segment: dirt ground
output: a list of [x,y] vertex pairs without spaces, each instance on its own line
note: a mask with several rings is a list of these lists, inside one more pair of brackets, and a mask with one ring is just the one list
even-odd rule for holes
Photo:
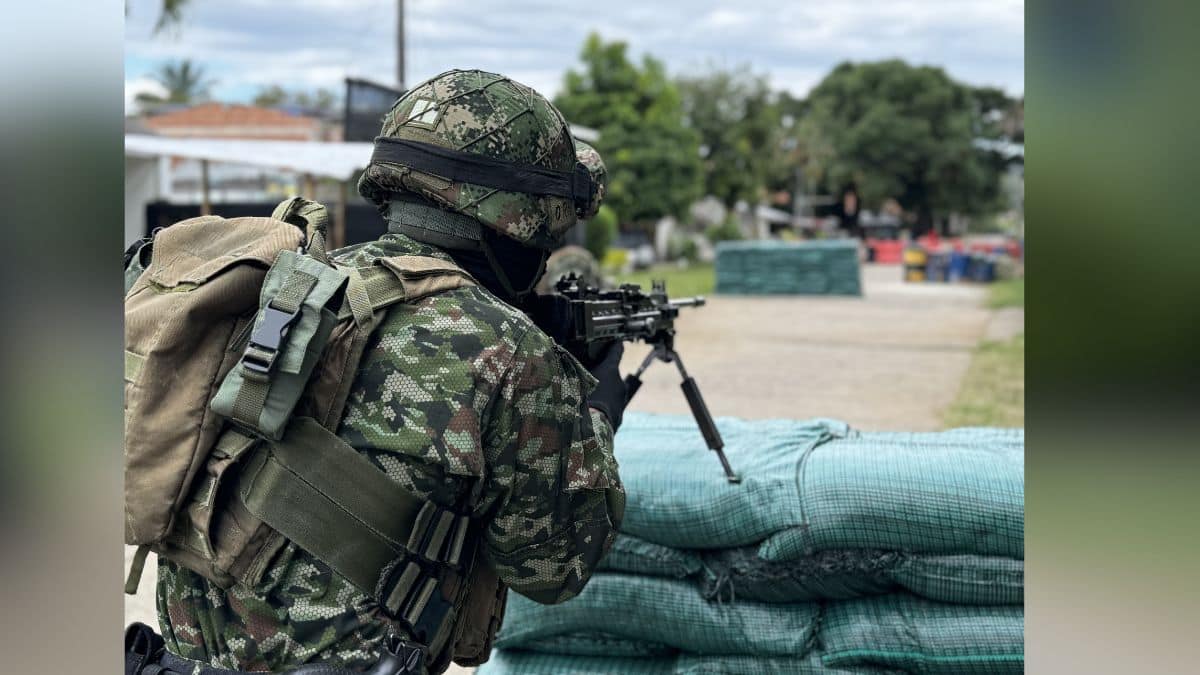
[[[866,265],[863,270],[864,297],[764,296],[712,296],[703,308],[682,310],[678,325],[677,348],[690,374],[695,377],[713,414],[753,418],[835,417],[864,430],[931,430],[940,428],[941,411],[953,400],[970,359],[972,349],[986,332],[993,312],[984,308],[985,287],[935,284],[905,284],[897,266]],[[631,410],[685,414],[690,412],[678,386],[679,374],[671,365],[656,362],[644,376],[644,384],[631,405]],[[627,345],[624,368],[635,369],[647,351],[642,345]]]
[[[863,269],[864,297],[710,297],[704,308],[684,310],[678,322],[677,348],[691,374],[696,378],[714,415],[753,418],[835,417],[863,430],[939,430],[942,412],[954,398],[969,363],[972,348],[982,339],[1021,330],[1024,316],[1010,312],[1001,315],[984,307],[986,288],[966,285],[904,284],[897,266],[866,265]],[[655,363],[645,375],[644,384],[629,409],[650,412],[687,414],[689,410],[678,385],[679,375],[672,365]],[[143,621],[156,626],[153,607],[154,557],[147,564],[139,595],[126,601],[126,621]],[[644,345],[627,345],[624,369],[635,369],[646,353]],[[133,550],[126,549],[126,567]]]

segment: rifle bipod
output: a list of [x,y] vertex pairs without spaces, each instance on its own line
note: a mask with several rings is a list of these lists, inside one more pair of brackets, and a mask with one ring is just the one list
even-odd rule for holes
[[675,364],[682,378],[681,387],[693,415],[709,449],[717,454],[729,482],[735,484],[741,482],[741,477],[734,472],[723,450],[724,443],[696,382],[688,373],[680,357],[671,344],[664,342],[657,342],[635,373],[626,376],[625,381],[627,392],[627,403],[632,399],[642,384],[641,376],[655,360]]

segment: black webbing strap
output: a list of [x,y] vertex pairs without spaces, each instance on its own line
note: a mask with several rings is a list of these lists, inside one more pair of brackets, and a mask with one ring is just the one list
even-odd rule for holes
[[554,170],[534,165],[511,162],[416,141],[381,136],[375,139],[371,163],[381,162],[400,165],[422,172],[434,174],[453,181],[469,183],[500,190],[530,194],[556,196],[572,200],[578,212],[586,211],[591,202],[595,188],[590,174],[585,166],[577,162],[571,171]]
[[365,593],[377,599],[389,613],[416,629],[413,634],[431,640],[439,633],[450,606],[437,587],[448,568],[461,565],[470,517],[457,514],[407,492],[354,448],[311,418],[299,417],[290,421],[281,441],[269,441],[252,457],[239,478],[238,490],[246,509],[290,540],[331,567]]

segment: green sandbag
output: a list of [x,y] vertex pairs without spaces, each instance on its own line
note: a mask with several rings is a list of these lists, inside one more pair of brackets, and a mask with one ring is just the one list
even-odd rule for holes
[[693,580],[706,598],[733,601],[739,599],[773,603],[788,603],[850,598],[904,591],[940,602],[987,605],[1023,603],[1024,561],[992,556],[919,554],[868,550],[824,551],[790,561],[766,561],[759,557],[755,546],[713,551],[691,551],[670,548],[621,533],[597,569],[605,571]]
[[729,600],[739,599],[784,603],[851,598],[905,591],[936,601],[976,605],[1019,604],[1023,602],[1024,560],[967,554],[948,556],[867,550],[820,551],[810,556],[779,562],[762,560],[754,546],[704,553],[701,583],[705,597]]
[[708,656],[681,654],[676,658],[674,675],[877,675],[899,675],[904,672],[891,669],[865,668],[856,667],[851,669],[846,669],[825,665],[819,652],[814,652],[807,657],[746,656],[742,655]]
[[808,453],[796,469],[803,516],[798,526],[778,533],[762,544],[760,554],[764,559],[788,560],[812,551],[846,548],[872,548],[939,553],[967,553],[1024,558],[1024,476],[1023,431],[979,429],[978,441],[968,428],[948,432],[917,434],[863,433],[825,444]]
[[696,552],[676,549],[646,541],[629,535],[620,534],[614,541],[612,546],[599,565],[597,569],[633,574],[684,579],[700,574],[703,569],[701,558]]
[[779,531],[798,525],[799,498],[795,496],[796,466],[804,452],[834,438],[853,433],[845,423],[823,419],[801,422],[786,420],[745,421],[734,418],[717,418],[716,423],[724,438],[726,454],[744,480],[738,484],[729,484],[691,417],[627,412],[613,444],[627,496],[621,531],[647,541],[679,549],[719,549],[758,544]]
[[542,640],[581,633],[598,633],[641,642],[658,643],[684,651],[700,654],[736,654],[793,656],[806,654],[819,617],[819,606],[815,603],[788,605],[746,602],[728,603],[708,602],[701,594],[695,584],[688,581],[610,573],[596,573],[578,597],[559,605],[542,605],[510,592],[504,621],[496,640],[496,647],[507,649],[529,649]]
[[1024,604],[1024,560],[990,556],[965,555],[941,556],[912,554],[905,556],[889,574],[899,587],[921,597],[948,603],[986,605]]
[[899,434],[857,432],[834,420],[807,421],[717,419],[730,463],[744,477],[740,485],[727,482],[690,417],[628,413],[616,439],[616,454],[628,495],[622,531],[646,540],[679,549],[721,549],[760,544],[759,555],[768,560],[791,560],[827,550],[868,549],[943,554],[976,554],[1022,559],[1024,550],[1024,434],[1020,429],[963,429],[933,433]]
[[819,636],[825,665],[839,667],[890,667],[932,675],[974,673],[1003,675],[1024,672],[1024,633],[1023,606],[978,607],[938,603],[906,595],[893,595],[876,598],[831,602],[826,605]]
[[542,638],[526,643],[522,649],[535,652],[554,654],[567,654],[585,656],[637,657],[651,657],[674,656],[680,651],[665,644],[632,639],[602,632],[593,631],[566,634]]
[[795,560],[780,562],[767,561],[759,558],[755,546],[706,553],[704,557],[705,569],[700,581],[705,597],[728,601],[747,600],[776,603],[808,602],[825,599],[841,599],[883,594],[898,589],[889,572],[900,562],[900,554],[893,552],[871,551],[824,551]]
[[903,672],[888,669],[862,668],[843,669],[824,665],[819,654],[803,657],[707,656],[682,654],[677,657],[643,658],[580,656],[561,654],[542,654],[523,651],[494,650],[489,661],[476,669],[476,675],[754,675],[886,675]]
[[476,675],[676,675],[675,657],[655,658],[636,658],[616,656],[584,656],[565,654],[547,654],[505,649],[494,649],[487,662],[475,669]]

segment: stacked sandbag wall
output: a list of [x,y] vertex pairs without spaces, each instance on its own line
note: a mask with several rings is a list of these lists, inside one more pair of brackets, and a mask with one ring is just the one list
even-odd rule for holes
[[1023,668],[1023,431],[999,429],[964,429],[935,433],[863,433],[834,420],[718,421],[731,463],[743,478],[740,484],[728,483],[690,418],[630,413],[617,439],[617,456],[629,496],[622,533],[589,585],[577,598],[557,606],[539,605],[512,593],[494,657],[480,674],[545,673],[1020,673]]
[[716,292],[722,294],[759,295],[768,294],[833,295],[862,295],[858,240],[821,240],[798,242],[765,240],[761,241],[729,241],[719,243],[716,248]]

